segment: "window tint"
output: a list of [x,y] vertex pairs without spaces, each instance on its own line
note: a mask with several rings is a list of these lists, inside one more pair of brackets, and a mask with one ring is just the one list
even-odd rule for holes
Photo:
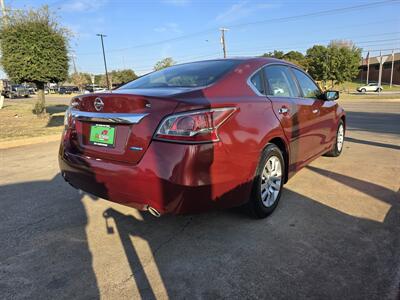
[[265,95],[265,93],[262,76],[262,71],[258,71],[257,73],[252,76],[250,80],[252,84],[258,91],[260,93],[264,95]]
[[168,68],[145,75],[121,87],[120,89],[134,89],[176,87],[197,87],[209,85],[214,82],[239,64],[242,61],[236,60],[226,60],[205,61],[190,63],[168,67]]
[[283,66],[270,66],[265,68],[265,72],[266,78],[268,85],[269,90],[268,95],[274,96],[289,97],[298,97],[299,95],[296,86],[290,73],[287,67]]
[[305,98],[317,98],[320,94],[321,93],[319,88],[318,87],[307,75],[300,71],[296,69],[292,69],[297,79],[303,94],[304,99]]

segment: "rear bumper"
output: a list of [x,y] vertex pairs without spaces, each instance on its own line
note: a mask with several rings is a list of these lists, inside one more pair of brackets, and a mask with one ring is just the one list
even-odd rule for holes
[[101,160],[91,157],[69,153],[61,142],[59,154],[59,163],[61,172],[65,180],[74,187],[108,200],[139,209],[144,211],[148,206],[155,207],[161,214],[170,213],[175,214],[197,212],[213,209],[238,206],[246,202],[249,198],[251,187],[251,182],[243,177],[244,171],[240,170],[236,176],[233,163],[233,169],[224,170],[228,164],[224,161],[227,155],[219,155],[213,144],[191,145],[183,145],[153,141],[150,145],[142,159],[138,164],[134,165],[112,161]]

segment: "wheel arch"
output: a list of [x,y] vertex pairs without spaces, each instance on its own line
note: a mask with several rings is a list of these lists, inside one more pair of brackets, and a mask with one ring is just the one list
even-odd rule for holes
[[342,120],[344,125],[345,131],[346,129],[346,115],[344,114],[340,116],[339,120]]
[[285,184],[288,180],[289,170],[289,149],[288,145],[284,139],[280,137],[275,137],[271,139],[270,139],[267,144],[264,148],[265,149],[268,145],[269,144],[273,144],[277,146],[281,151],[284,158],[284,164],[285,168],[284,172],[285,172],[284,182]]

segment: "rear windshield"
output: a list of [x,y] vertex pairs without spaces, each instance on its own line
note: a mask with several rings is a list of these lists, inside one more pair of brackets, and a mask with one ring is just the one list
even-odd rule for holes
[[169,67],[165,69],[147,74],[119,88],[120,89],[137,89],[154,88],[177,87],[199,87],[208,85],[216,81],[240,63],[240,60],[220,60],[216,61],[206,61],[183,64]]

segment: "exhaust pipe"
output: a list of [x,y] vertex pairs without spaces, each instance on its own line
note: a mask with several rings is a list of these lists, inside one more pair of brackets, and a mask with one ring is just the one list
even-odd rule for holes
[[158,218],[161,216],[161,213],[154,208],[150,206],[148,206],[147,209],[149,213]]

